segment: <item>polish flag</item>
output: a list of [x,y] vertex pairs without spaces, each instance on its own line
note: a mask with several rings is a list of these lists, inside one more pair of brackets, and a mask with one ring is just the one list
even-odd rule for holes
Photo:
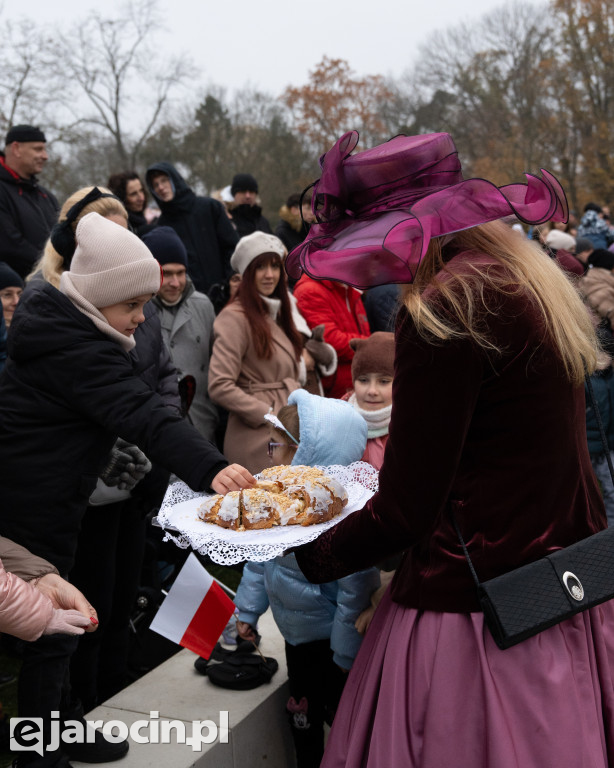
[[194,553],[190,553],[189,557],[175,580],[169,592],[150,625],[150,629],[178,644],[208,659],[212,651],[235,609],[234,603],[198,560]]

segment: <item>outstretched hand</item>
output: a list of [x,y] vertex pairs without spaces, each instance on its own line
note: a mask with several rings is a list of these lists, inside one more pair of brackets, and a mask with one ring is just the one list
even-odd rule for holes
[[257,483],[255,479],[247,469],[238,464],[231,464],[223,469],[216,475],[211,483],[212,489],[220,494],[225,494],[230,491],[234,491],[252,487]]
[[75,610],[79,611],[89,622],[84,631],[93,632],[97,628],[98,622],[96,610],[93,607],[87,600],[81,591],[57,574],[49,573],[38,579],[35,585],[37,589],[49,598],[56,609]]

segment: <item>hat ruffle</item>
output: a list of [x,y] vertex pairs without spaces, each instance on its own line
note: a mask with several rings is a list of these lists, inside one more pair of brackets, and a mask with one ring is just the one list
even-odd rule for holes
[[382,284],[411,282],[432,238],[454,233],[511,215],[528,224],[540,224],[550,220],[567,221],[568,205],[563,188],[555,177],[543,168],[540,176],[525,174],[527,182],[498,186],[482,178],[463,179],[455,145],[448,134],[431,134],[413,137],[399,136],[380,146],[355,155],[350,154],[357,145],[359,133],[352,131],[339,139],[332,149],[321,157],[322,176],[315,185],[312,203],[316,221],[311,227],[307,239],[290,253],[286,261],[287,274],[297,280],[303,270],[313,278],[337,280],[359,288],[367,288]]

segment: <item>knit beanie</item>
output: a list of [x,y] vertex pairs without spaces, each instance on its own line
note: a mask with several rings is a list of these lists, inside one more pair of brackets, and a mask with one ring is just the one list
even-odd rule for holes
[[578,237],[576,240],[576,244],[575,253],[582,253],[586,251],[590,251],[594,250],[594,245],[592,241],[588,238],[582,237]]
[[7,146],[13,142],[46,142],[46,137],[39,127],[25,124],[21,124],[10,128],[7,134],[5,142]]
[[77,226],[76,235],[77,246],[69,270],[61,274],[60,291],[66,295],[78,309],[91,319],[100,330],[114,339],[127,351],[135,346],[134,338],[125,336],[112,328],[100,310],[104,308],[138,296],[157,293],[161,284],[161,268],[147,247],[138,237],[121,226],[93,212],[83,217]]
[[158,226],[143,236],[142,240],[151,252],[160,265],[171,263],[176,263],[181,264],[187,268],[188,264],[187,251],[184,244],[173,228],[166,226]]
[[394,357],[395,353],[394,334],[390,332],[376,332],[365,339],[355,338],[350,341],[350,347],[355,350],[351,368],[352,381],[356,380],[360,375],[375,373],[393,376],[394,370]]
[[300,427],[300,441],[291,465],[326,466],[337,464],[346,466],[361,459],[365,451],[368,431],[367,423],[348,402],[311,394],[304,389],[296,389],[288,397],[288,405],[297,405]]
[[546,244],[551,248],[555,250],[562,249],[573,253],[576,247],[576,239],[571,235],[565,232],[553,228],[547,235],[545,239]]
[[283,260],[287,253],[286,249],[281,240],[276,236],[259,231],[257,231],[240,239],[231,258],[230,263],[234,271],[243,275],[245,271],[251,262],[260,255],[270,253],[278,255]]
[[251,174],[245,173],[238,173],[233,178],[230,190],[233,197],[238,191],[252,191],[258,194],[258,184],[255,178]]
[[10,287],[15,287],[24,288],[24,281],[9,265],[4,262],[0,262],[0,290]]

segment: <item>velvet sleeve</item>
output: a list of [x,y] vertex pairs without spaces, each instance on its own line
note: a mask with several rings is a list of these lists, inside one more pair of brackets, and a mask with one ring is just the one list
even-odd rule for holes
[[443,342],[435,346],[420,338],[404,312],[397,329],[393,401],[389,437],[380,474],[379,491],[363,509],[353,514],[312,542],[295,550],[297,561],[308,579],[317,583],[330,581],[373,565],[394,554],[406,550],[430,532],[444,509],[453,483],[481,385],[484,358],[469,340]]

